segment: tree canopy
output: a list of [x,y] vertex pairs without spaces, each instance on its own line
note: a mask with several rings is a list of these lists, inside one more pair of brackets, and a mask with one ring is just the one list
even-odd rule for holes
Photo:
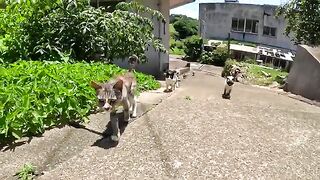
[[182,15],[171,15],[170,18],[170,23],[173,23],[173,25],[175,29],[178,33],[178,38],[180,39],[184,39],[190,36],[199,34],[198,33],[198,20]]
[[286,28],[286,34],[288,35],[293,32],[294,41],[298,43],[303,43],[309,45],[320,45],[320,0],[290,0],[288,3],[280,7],[278,11],[278,15],[283,15],[288,20],[288,24]]

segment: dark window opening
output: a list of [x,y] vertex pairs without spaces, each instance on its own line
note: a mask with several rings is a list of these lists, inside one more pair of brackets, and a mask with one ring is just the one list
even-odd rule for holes
[[276,35],[276,28],[272,27],[264,26],[263,31],[263,35],[266,35],[275,37]]
[[232,20],[232,30],[237,31],[238,29],[238,19],[234,18]]
[[239,31],[244,31],[244,26],[245,20],[243,19],[239,19],[238,30]]
[[254,20],[246,19],[246,32],[253,33],[258,33],[258,22],[259,22],[258,20]]

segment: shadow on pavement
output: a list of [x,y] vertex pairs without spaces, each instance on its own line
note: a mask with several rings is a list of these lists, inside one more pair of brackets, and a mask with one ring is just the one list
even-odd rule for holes
[[28,137],[28,140],[16,142],[14,142],[14,140],[7,142],[1,142],[0,145],[0,152],[3,151],[1,152],[5,152],[9,150],[13,152],[15,151],[15,148],[25,144],[29,144],[33,138],[34,137]]
[[[111,138],[110,138],[113,132],[111,123],[111,119],[106,126],[106,129],[102,134],[103,137],[102,138],[97,140],[92,146],[97,146],[102,148],[107,149],[114,147],[116,147],[118,144],[118,142],[112,141]],[[122,135],[126,128],[128,124],[128,122],[125,122],[123,118],[124,116],[124,114],[122,113],[117,113],[115,117],[110,117],[110,119],[113,118],[118,118],[119,127],[120,131],[121,136]],[[121,137],[120,138],[121,140]]]

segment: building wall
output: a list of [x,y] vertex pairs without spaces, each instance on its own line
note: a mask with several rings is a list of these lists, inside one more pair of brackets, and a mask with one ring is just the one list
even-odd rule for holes
[[[169,0],[137,0],[137,1],[146,6],[159,11],[161,12],[166,20],[164,24],[160,19],[160,21],[155,18],[153,18],[154,25],[154,33],[156,37],[160,37],[163,43],[167,50],[169,49],[169,15],[170,5]],[[162,72],[167,69],[169,68],[169,54],[167,53],[163,53],[157,52],[154,48],[150,47],[146,53],[147,59],[148,57],[148,62],[143,64],[141,64],[137,67],[137,71],[138,71],[153,75],[158,78],[160,78],[163,73]],[[127,68],[128,64],[126,59],[118,59],[120,60],[116,60],[113,62],[121,67],[126,68]]]
[[[261,44],[283,48],[293,50],[297,48],[288,36],[284,35],[286,23],[283,17],[275,18],[275,12],[276,6],[266,5],[238,4],[240,3],[201,3],[199,7],[200,33],[203,38],[212,39],[227,39],[229,31],[231,34],[231,38],[238,40],[244,41],[248,41],[256,43]],[[258,32],[257,34],[232,31],[231,26],[233,17],[237,18],[259,20],[258,27]],[[268,36],[263,34],[263,26],[275,27],[277,28],[276,33],[276,37]],[[265,13],[271,15],[269,16],[264,15]]]
[[[312,48],[305,46],[299,46],[297,50],[297,54],[290,72],[288,78],[287,90],[291,92],[305,97],[309,99],[316,100],[320,101],[320,48]],[[311,51],[313,50],[314,52],[318,52],[318,60],[316,57]]]

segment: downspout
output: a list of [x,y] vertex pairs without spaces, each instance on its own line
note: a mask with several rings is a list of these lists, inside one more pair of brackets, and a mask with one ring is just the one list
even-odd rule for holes
[[[161,39],[162,42],[161,33],[161,22],[162,21],[158,20],[158,38]],[[159,71],[162,70],[161,63],[162,59],[161,61],[161,53],[159,50],[158,54],[159,62],[158,61],[159,65],[158,63],[159,67]],[[161,12],[161,0],[158,0],[157,6],[159,11]],[[160,79],[162,73],[160,71],[158,75]]]

